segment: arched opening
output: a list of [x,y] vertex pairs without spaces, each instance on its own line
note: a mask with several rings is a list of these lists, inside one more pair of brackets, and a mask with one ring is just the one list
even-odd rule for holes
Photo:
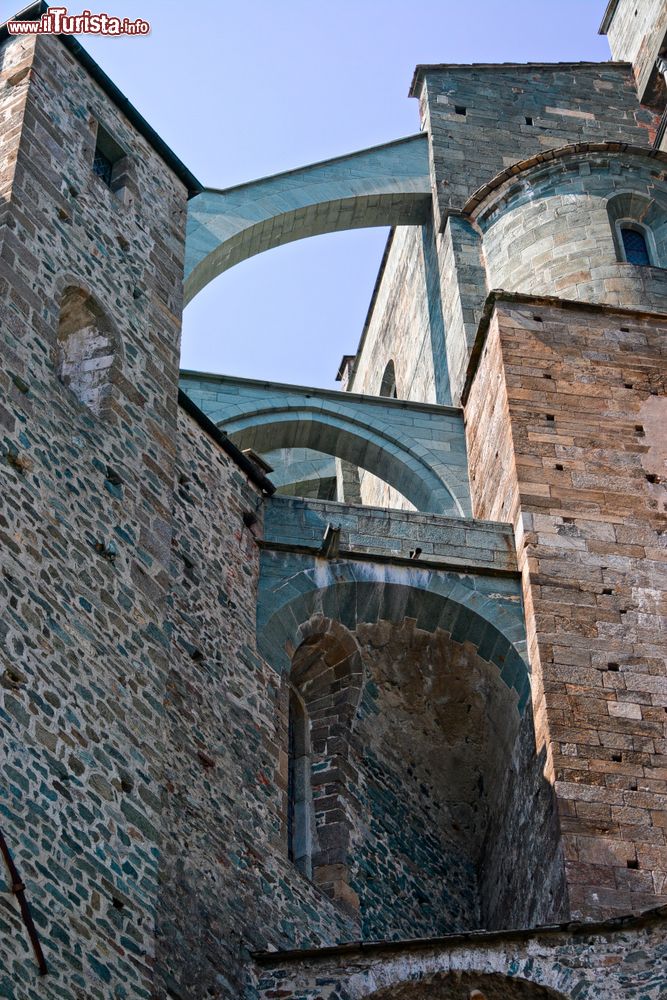
[[569,1000],[566,995],[558,990],[518,975],[511,976],[496,972],[460,970],[420,976],[418,981],[405,981],[367,993],[358,994],[370,1000]]
[[62,297],[55,353],[56,372],[59,379],[75,396],[97,416],[107,414],[110,405],[116,352],[116,339],[109,319],[94,298],[82,289],[74,286],[68,286],[65,290]]
[[[341,414],[327,413],[321,410],[304,408],[277,408],[227,422],[229,437],[242,449],[251,448],[259,454],[264,455],[281,448],[306,448],[340,458],[355,467],[367,470],[392,487],[419,510],[456,516],[465,516],[463,505],[468,497],[467,483],[459,483],[458,494],[443,481],[423,456],[412,452],[406,443],[379,432],[370,425],[348,419]],[[459,470],[453,467],[444,471],[455,476]],[[465,469],[461,465],[461,477],[465,476]]]
[[312,794],[310,773],[311,767],[309,720],[303,700],[294,688],[290,686],[288,716],[288,778],[287,801],[287,827],[288,857],[303,874],[310,878],[312,874]]
[[355,640],[342,625],[320,616],[315,616],[302,626],[303,640],[294,653],[287,686],[287,729],[288,777],[286,803],[286,834],[288,859],[307,877],[311,879],[329,896],[349,910],[355,911],[359,902],[350,887],[348,855],[352,815],[349,755],[350,736],[361,687],[362,666]]
[[622,262],[638,266],[649,266],[664,267],[667,263],[667,207],[655,199],[634,191],[625,191],[612,196],[607,202],[607,211],[612,231],[617,259]]
[[394,398],[398,398],[396,382],[396,377],[394,361],[391,358],[387,363],[383,375],[379,391],[379,396]]
[[[313,880],[332,897],[359,911],[361,938],[371,940],[430,936],[477,928],[528,926],[562,918],[565,897],[563,859],[552,788],[544,776],[544,749],[537,751],[524,662],[495,626],[478,616],[476,595],[470,610],[443,595],[446,579],[437,581],[438,593],[393,584],[365,567],[336,564],[312,569],[312,591],[306,573],[291,578],[285,603],[275,604],[275,590],[268,616],[260,596],[258,641],[262,655],[300,692],[310,718],[312,791],[318,843],[313,848]],[[457,599],[465,597],[460,584],[452,580]]]

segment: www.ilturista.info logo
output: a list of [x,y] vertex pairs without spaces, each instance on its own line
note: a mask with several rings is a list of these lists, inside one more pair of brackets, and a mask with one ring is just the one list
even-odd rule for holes
[[41,19],[34,21],[15,20],[7,23],[8,33],[16,35],[47,34],[91,34],[115,36],[126,35],[147,35],[150,31],[150,23],[142,19],[132,20],[102,13],[94,14],[87,9],[77,15],[69,15],[66,7],[53,7],[41,15]]

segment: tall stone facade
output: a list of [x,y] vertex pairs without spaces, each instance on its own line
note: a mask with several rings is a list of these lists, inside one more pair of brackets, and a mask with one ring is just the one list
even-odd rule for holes
[[[667,681],[665,665],[665,339],[667,332],[667,184],[664,3],[616,0],[603,16],[615,61],[602,64],[419,66],[411,90],[420,103],[421,135],[225,192],[205,191],[75,41],[0,32],[0,324],[3,346],[0,373],[0,683],[4,776],[0,806],[0,996],[8,1000],[413,999],[658,1000],[667,993]],[[342,393],[189,372],[178,374],[182,301],[226,266],[273,245],[336,228],[393,225],[357,354],[341,364]]]

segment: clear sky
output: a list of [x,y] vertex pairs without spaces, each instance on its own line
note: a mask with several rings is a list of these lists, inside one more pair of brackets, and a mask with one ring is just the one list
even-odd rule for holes
[[[203,184],[221,188],[418,132],[418,103],[406,95],[416,63],[603,60],[609,58],[608,42],[597,34],[606,0],[292,0],[120,0],[69,0],[69,13],[88,9],[148,20],[153,28],[149,37],[119,39],[80,37],[80,41]],[[341,356],[356,350],[388,231],[382,228],[327,235],[287,245],[241,263],[212,282],[185,310],[182,367],[311,385],[332,386]],[[1,2],[2,21],[27,2]]]

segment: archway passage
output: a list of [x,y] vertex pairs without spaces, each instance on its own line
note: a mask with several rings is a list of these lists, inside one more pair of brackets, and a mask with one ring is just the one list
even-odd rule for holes
[[325,233],[372,226],[417,225],[428,221],[431,209],[431,185],[429,171],[427,134],[418,135],[225,190],[206,190],[189,201],[186,237],[185,275],[185,299],[186,303],[217,275],[250,256],[294,240]]
[[406,982],[365,994],[369,1000],[570,1000],[566,995],[551,988],[523,978],[496,973],[483,973],[470,971],[439,974],[417,982]]

